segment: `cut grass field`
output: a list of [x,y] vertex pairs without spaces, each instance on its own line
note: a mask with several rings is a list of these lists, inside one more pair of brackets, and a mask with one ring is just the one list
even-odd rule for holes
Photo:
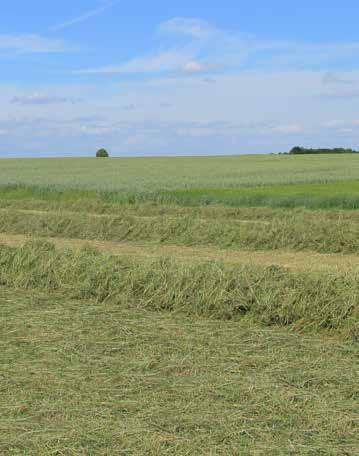
[[0,455],[151,455],[356,456],[359,452],[357,430],[359,310],[359,157],[293,157],[261,156],[159,159],[65,159],[0,161]]
[[358,360],[354,345],[326,336],[293,334],[284,329],[266,329],[235,322],[213,320],[122,308],[117,303],[63,298],[62,294],[26,293],[2,288],[0,295],[2,314],[0,325],[1,392],[0,401],[0,453],[6,455],[180,455],[229,455],[278,456],[297,455],[356,456],[358,448],[357,430]]
[[352,217],[340,217],[334,218],[326,213],[305,213],[300,211],[295,213],[274,212],[271,216],[268,212],[265,221],[255,216],[252,220],[249,212],[243,213],[243,218],[230,217],[224,219],[215,211],[208,217],[201,217],[201,213],[192,212],[182,213],[169,212],[154,216],[144,216],[142,211],[132,210],[106,216],[82,212],[42,211],[21,210],[9,208],[0,211],[0,231],[13,234],[33,235],[43,237],[55,237],[122,242],[151,242],[156,245],[165,244],[192,246],[213,246],[221,248],[248,250],[268,250],[289,249],[299,251],[307,250],[324,253],[359,253],[359,224],[357,212],[351,212]]
[[295,330],[338,332],[346,338],[356,340],[359,336],[358,317],[359,313],[358,290],[358,270],[299,270],[282,268],[276,265],[266,266],[254,262],[228,263],[217,261],[194,260],[190,262],[184,262],[174,257],[147,257],[132,255],[104,255],[91,248],[76,250],[55,250],[54,245],[43,241],[31,241],[18,248],[4,246],[0,247],[0,284],[9,287],[32,290],[62,291],[64,296],[82,298],[96,298],[99,302],[114,301],[121,306],[140,308],[156,311],[172,311],[194,316],[204,316],[216,319],[253,321],[268,326],[288,326]]
[[122,255],[149,258],[170,258],[190,262],[208,260],[223,262],[227,264],[248,265],[275,266],[300,271],[329,271],[345,273],[359,271],[359,255],[349,254],[320,254],[313,252],[294,252],[289,250],[263,251],[254,250],[246,251],[223,249],[212,247],[193,247],[147,243],[129,243],[82,239],[57,238],[42,238],[24,235],[13,235],[6,233],[0,233],[0,244],[15,247],[24,246],[27,242],[35,240],[48,242],[54,245],[57,249],[64,250],[68,249],[77,250],[88,248],[111,255]]

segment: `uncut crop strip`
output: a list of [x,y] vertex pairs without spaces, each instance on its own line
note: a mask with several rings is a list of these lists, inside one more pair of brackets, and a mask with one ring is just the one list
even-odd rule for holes
[[21,235],[12,235],[0,233],[0,244],[11,246],[20,247],[30,240],[38,240],[50,242],[58,249],[74,249],[93,248],[100,252],[115,255],[155,258],[170,257],[177,260],[191,262],[209,260],[220,261],[227,264],[248,265],[275,266],[300,271],[325,271],[342,272],[359,271],[359,255],[322,254],[307,252],[273,251],[232,251],[215,248],[144,244],[124,243],[78,239],[52,238],[37,238]]
[[39,193],[44,190],[56,188],[62,190],[77,188],[83,191],[109,191],[121,193],[146,193],[167,190],[213,188],[226,189],[230,188],[293,184],[324,183],[343,181],[354,181],[358,179],[359,157],[355,156],[284,156],[256,155],[258,156],[206,157],[140,158],[115,158],[99,162],[97,159],[86,158],[13,160],[2,160],[0,171],[0,180],[3,187],[31,187]]
[[106,215],[120,217],[136,216],[141,217],[192,217],[198,219],[215,220],[220,218],[226,221],[247,221],[269,222],[298,219],[304,219],[308,224],[319,218],[322,223],[331,223],[339,220],[359,224],[359,210],[352,211],[332,209],[315,211],[301,208],[291,209],[256,207],[227,207],[222,205],[185,207],[170,205],[145,203],[141,204],[122,204],[89,197],[85,195],[75,193],[76,199],[67,199],[62,193],[51,199],[40,199],[35,195],[29,194],[27,199],[20,195],[14,200],[5,192],[0,192],[0,210],[39,211],[38,213],[86,214],[91,215]]

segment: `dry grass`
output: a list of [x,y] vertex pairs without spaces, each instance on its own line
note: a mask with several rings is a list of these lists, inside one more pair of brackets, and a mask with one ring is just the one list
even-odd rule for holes
[[346,218],[329,219],[326,215],[317,214],[311,217],[295,212],[285,217],[275,216],[271,219],[261,220],[257,218],[252,221],[246,218],[244,223],[239,219],[228,218],[224,220],[220,217],[212,218],[195,217],[191,214],[172,216],[166,214],[154,217],[140,217],[133,213],[101,217],[80,213],[74,214],[58,212],[41,213],[10,209],[1,211],[0,224],[0,231],[12,234],[24,234],[48,237],[76,238],[93,240],[151,242],[159,244],[172,244],[192,246],[213,246],[223,248],[261,250],[291,249],[297,251],[310,250],[323,253],[359,253],[359,224],[356,219]]
[[242,251],[224,250],[212,247],[191,247],[171,245],[162,245],[138,243],[119,243],[107,241],[86,240],[82,239],[48,238],[36,238],[24,235],[12,235],[5,233],[0,233],[0,244],[17,247],[22,246],[30,240],[40,240],[50,242],[58,249],[68,249],[79,250],[87,247],[95,249],[100,252],[115,255],[121,255],[150,258],[168,257],[189,262],[209,260],[220,261],[228,264],[247,265],[274,266],[300,271],[329,271],[341,273],[359,271],[359,255],[341,254],[322,254],[311,252],[299,252],[275,250],[271,251]]
[[313,331],[321,329],[341,334],[354,339],[358,337],[359,288],[358,273],[324,271],[320,272],[305,272],[283,269],[276,266],[265,267],[248,264],[234,265],[211,261],[177,261],[173,258],[150,258],[131,256],[111,256],[98,253],[92,249],[57,251],[53,245],[45,242],[35,241],[26,244],[20,248],[0,247],[0,283],[11,287],[32,290],[60,291],[67,297],[95,298],[101,302],[113,300],[121,306],[141,308],[159,311],[169,311],[196,316],[206,316],[218,319],[248,320],[266,325],[288,326],[296,330],[306,330]]
[[96,455],[166,455],[331,456],[354,456],[358,454],[359,443],[357,434],[358,360],[355,345],[318,335],[302,336],[282,330],[262,329],[251,324],[190,318],[166,313],[149,313],[143,310],[121,308],[115,303],[65,299],[63,295],[22,292],[1,288],[0,351],[1,372],[0,419],[0,453],[5,456]]

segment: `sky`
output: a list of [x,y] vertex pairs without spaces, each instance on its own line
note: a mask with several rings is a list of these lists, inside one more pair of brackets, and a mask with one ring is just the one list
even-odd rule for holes
[[285,0],[257,1],[215,0],[64,0],[55,3],[44,0],[0,0],[0,157],[33,156],[91,156],[102,146],[117,156],[240,154],[284,152],[296,145],[308,147],[349,147],[359,150],[359,3],[353,0],[302,0],[296,3]]

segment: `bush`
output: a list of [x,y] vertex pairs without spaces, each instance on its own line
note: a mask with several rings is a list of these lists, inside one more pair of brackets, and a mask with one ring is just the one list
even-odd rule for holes
[[99,149],[96,154],[96,157],[101,158],[107,158],[109,157],[109,153],[104,149]]

